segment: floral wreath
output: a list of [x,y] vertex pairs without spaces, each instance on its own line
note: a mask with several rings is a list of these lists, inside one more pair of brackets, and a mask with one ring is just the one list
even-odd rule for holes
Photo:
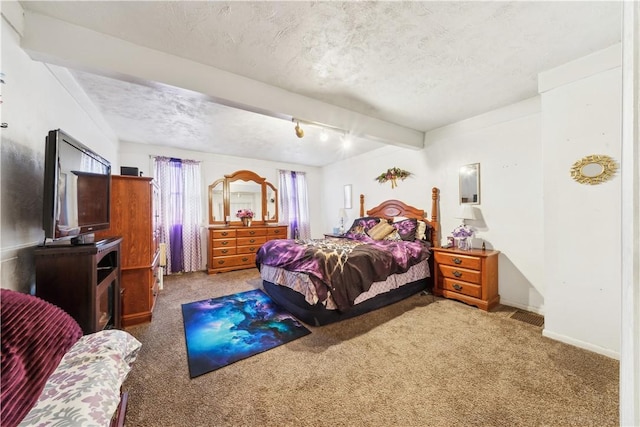
[[382,173],[374,179],[381,183],[386,183],[387,181],[391,181],[391,187],[394,188],[397,186],[397,179],[403,180],[411,175],[411,172],[395,167],[390,168],[385,172]]

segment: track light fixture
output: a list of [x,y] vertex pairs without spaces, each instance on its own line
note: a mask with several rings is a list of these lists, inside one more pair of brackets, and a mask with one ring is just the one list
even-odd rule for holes
[[298,121],[296,121],[295,132],[297,137],[299,138],[303,138],[304,136],[304,131],[300,126]]

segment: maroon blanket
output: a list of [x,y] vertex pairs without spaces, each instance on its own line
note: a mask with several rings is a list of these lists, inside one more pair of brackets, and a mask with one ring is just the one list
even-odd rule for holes
[[279,240],[272,240],[265,243],[258,251],[256,261],[259,268],[262,264],[282,268],[286,270],[307,273],[314,284],[320,301],[324,301],[327,297],[329,289],[336,304],[341,311],[347,311],[353,304],[355,299],[362,293],[368,291],[372,283],[386,280],[389,275],[406,272],[410,267],[428,258],[430,251],[427,243],[419,241],[356,240],[343,239]]

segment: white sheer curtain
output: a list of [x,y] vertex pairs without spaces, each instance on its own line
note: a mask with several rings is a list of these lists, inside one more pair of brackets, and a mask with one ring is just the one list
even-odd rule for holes
[[308,196],[306,174],[302,172],[279,170],[279,200],[281,208],[281,220],[288,224],[289,228],[289,237],[294,238],[307,239],[311,237],[308,204]]
[[165,243],[167,247],[167,275],[176,272],[188,272],[200,270],[202,249],[200,226],[202,222],[201,178],[199,161],[185,160],[163,157],[155,157],[155,177],[159,184],[161,196],[160,210],[160,217],[161,229],[160,242]]

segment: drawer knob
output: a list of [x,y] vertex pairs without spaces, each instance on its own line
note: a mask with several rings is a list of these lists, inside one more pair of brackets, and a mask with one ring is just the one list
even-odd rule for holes
[[225,254],[229,251],[227,249],[225,249],[221,250],[221,252]]
[[218,263],[220,265],[224,264],[226,262],[223,260],[219,260]]
[[458,278],[462,276],[462,273],[458,271],[453,271],[453,275]]
[[462,262],[462,260],[458,258],[454,258],[453,261],[456,264],[461,264]]
[[457,284],[453,284],[453,288],[458,291],[462,290],[463,287],[461,285]]
[[279,234],[280,232],[280,230],[274,230],[274,234]]
[[254,235],[255,233],[255,231],[250,231],[249,233],[250,235]]
[[225,231],[225,232],[220,233],[224,236],[227,236],[228,234],[229,233]]
[[254,251],[257,249],[254,247],[250,247],[249,250],[253,252]]
[[223,240],[222,245],[226,245],[230,242],[227,241],[224,241]]
[[250,243],[254,243],[255,241],[255,239],[251,239],[250,242]]
[[248,261],[249,258],[244,257],[243,259],[242,257],[242,261],[244,262]]

